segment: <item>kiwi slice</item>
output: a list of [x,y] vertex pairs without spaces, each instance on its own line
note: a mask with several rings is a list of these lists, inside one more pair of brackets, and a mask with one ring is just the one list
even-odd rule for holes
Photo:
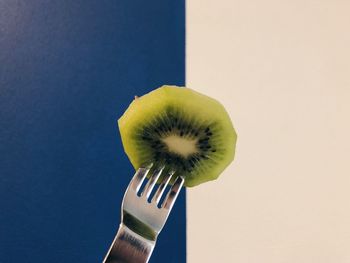
[[217,178],[220,174],[232,161],[234,157],[237,136],[230,119],[224,107],[216,100],[185,87],[169,86],[163,86],[141,97],[135,98],[118,122],[124,149],[135,169],[151,163],[159,165],[165,165],[168,169],[173,170],[179,175],[184,176],[186,186],[191,187]]

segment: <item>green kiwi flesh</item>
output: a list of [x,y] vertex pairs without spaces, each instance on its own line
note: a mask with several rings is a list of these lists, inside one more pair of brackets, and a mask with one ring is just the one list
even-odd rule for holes
[[148,164],[165,165],[166,169],[174,171],[177,175],[185,177],[185,186],[190,187],[218,178],[222,171],[233,161],[237,136],[227,112],[219,102],[209,97],[188,88],[173,86],[163,86],[139,98],[135,98],[118,122],[124,149],[135,169]]

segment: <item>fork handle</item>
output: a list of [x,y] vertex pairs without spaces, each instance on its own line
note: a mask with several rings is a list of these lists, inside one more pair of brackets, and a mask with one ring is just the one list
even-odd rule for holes
[[148,240],[137,234],[131,230],[122,223],[119,228],[118,232],[103,262],[104,263],[146,263],[148,262],[153,251],[155,245],[155,241]]

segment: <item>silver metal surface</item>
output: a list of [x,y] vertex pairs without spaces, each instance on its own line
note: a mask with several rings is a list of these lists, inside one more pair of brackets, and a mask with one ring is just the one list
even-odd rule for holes
[[120,226],[117,234],[103,262],[104,263],[144,263],[148,262],[155,246],[157,237],[164,225],[183,185],[184,180],[181,176],[177,177],[173,185],[161,203],[160,204],[166,188],[175,172],[167,172],[155,193],[151,196],[152,191],[161,175],[165,171],[164,166],[159,168],[155,168],[149,178],[147,183],[142,190],[141,187],[151,168],[139,168],[132,179],[125,193],[122,204],[122,217]]

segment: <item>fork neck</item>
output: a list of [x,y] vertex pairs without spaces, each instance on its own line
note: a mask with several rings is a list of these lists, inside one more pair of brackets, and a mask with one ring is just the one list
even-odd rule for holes
[[153,251],[156,241],[149,240],[132,231],[126,226],[122,223],[119,228],[118,232],[103,262],[104,263],[147,263]]
[[122,223],[131,230],[136,233],[145,238],[149,240],[154,241],[157,239],[158,233],[148,225],[141,221],[130,213],[125,210],[123,210],[122,215]]

